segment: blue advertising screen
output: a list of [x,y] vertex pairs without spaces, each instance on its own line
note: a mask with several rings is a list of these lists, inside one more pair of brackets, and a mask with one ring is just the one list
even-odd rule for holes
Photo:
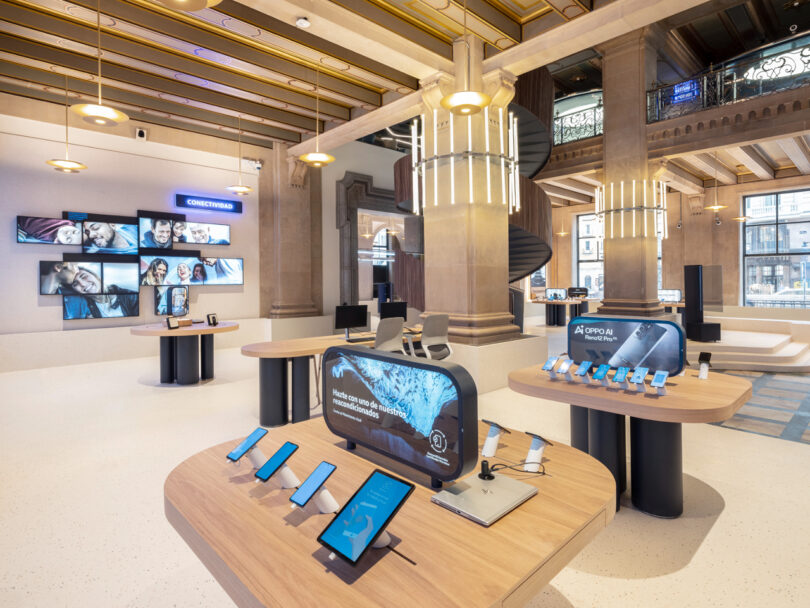
[[413,485],[377,470],[373,472],[356,493],[344,506],[318,538],[320,542],[352,563],[356,563],[368,547],[373,542],[413,490]]

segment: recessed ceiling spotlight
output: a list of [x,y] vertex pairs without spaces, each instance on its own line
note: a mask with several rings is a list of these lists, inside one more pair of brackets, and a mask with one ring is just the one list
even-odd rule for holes
[[307,17],[301,16],[303,17],[298,17],[296,20],[296,25],[300,28],[305,29],[310,27],[311,23]]

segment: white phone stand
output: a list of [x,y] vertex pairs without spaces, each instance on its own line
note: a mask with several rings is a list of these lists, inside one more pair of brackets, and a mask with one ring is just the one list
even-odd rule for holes
[[543,454],[546,444],[547,443],[538,437],[532,437],[532,439],[525,461],[523,469],[527,472],[539,472]]
[[551,380],[555,380],[559,379],[558,376],[557,372],[552,368],[551,370],[547,370],[550,378]]
[[383,531],[375,541],[372,545],[372,548],[376,549],[380,549],[388,546],[391,542],[391,537],[387,531]]
[[489,431],[482,448],[482,456],[486,458],[490,458],[495,456],[498,447],[499,439],[502,434],[502,430],[495,425],[490,425]]
[[699,370],[698,379],[704,380],[708,378],[709,368],[709,363],[700,363]]
[[284,464],[278,473],[280,479],[282,484],[282,489],[287,489],[296,488],[300,485],[300,481],[287,464]]
[[642,381],[638,383],[634,383],[634,387],[635,391],[643,393],[646,393],[646,385],[644,379],[642,379]]
[[609,387],[610,385],[610,381],[606,374],[605,376],[602,377],[600,381],[601,385],[605,387]]
[[325,514],[337,512],[339,509],[339,505],[327,488],[322,487],[314,499],[316,505],[321,513]]
[[663,396],[667,395],[667,392],[666,387],[662,387],[664,386],[660,387],[656,387],[657,393],[659,396]]
[[591,378],[589,373],[580,376],[582,384],[588,384],[591,382]]
[[247,456],[250,462],[253,469],[258,469],[268,460],[258,447],[253,447],[248,451]]
[[626,379],[624,381],[615,383],[619,386],[617,387],[619,387],[624,390],[628,390],[629,389],[629,385]]
[[574,380],[569,367],[569,370],[564,373],[564,378],[565,376],[566,381],[570,382],[574,382]]

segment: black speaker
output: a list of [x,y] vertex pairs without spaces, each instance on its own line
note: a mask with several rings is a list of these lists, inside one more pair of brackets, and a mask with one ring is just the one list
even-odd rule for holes
[[703,296],[702,265],[686,265],[684,268],[684,281],[685,301],[684,320],[686,325],[702,323],[704,319],[703,310]]

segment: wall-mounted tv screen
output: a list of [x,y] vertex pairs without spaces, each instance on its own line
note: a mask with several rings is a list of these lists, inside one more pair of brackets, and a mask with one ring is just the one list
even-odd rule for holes
[[88,295],[67,295],[63,297],[63,320],[82,319],[91,319],[139,316],[139,295],[135,294],[110,294]]
[[83,252],[88,253],[101,253],[133,255],[138,254],[138,227],[137,220],[133,219],[131,223],[116,223],[92,220],[88,219],[83,222]]
[[139,266],[135,263],[114,263],[104,262],[102,265],[103,293],[124,293],[128,292],[137,293],[139,290],[140,281]]
[[173,220],[161,218],[139,217],[139,247],[143,248],[158,249],[171,249],[173,240]]
[[546,298],[548,300],[565,300],[567,297],[567,293],[566,289],[562,288],[547,288],[545,292]]
[[82,222],[64,219],[34,217],[26,216],[17,216],[17,243],[53,244],[62,245],[82,245]]
[[193,222],[187,222],[175,221],[173,225],[173,241],[176,243],[186,243],[198,245],[202,244],[209,245],[230,245],[230,225],[224,224],[216,224]]
[[141,285],[163,286],[180,285],[243,285],[243,258],[220,258],[179,256],[175,255],[157,256],[141,256],[140,261]]
[[183,316],[188,314],[189,306],[189,290],[187,286],[168,286],[166,287],[155,287],[155,315],[162,315]]
[[137,263],[114,263],[90,261],[40,261],[40,295],[65,295],[133,293],[137,295],[139,288],[139,268]]

